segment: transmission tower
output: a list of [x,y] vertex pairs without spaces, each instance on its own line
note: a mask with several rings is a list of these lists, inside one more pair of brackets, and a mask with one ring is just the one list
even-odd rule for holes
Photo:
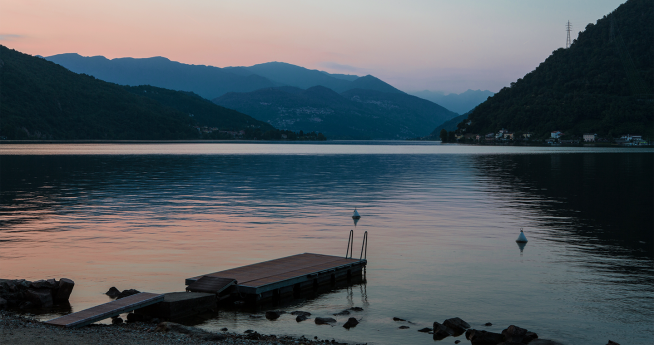
[[566,45],[566,49],[570,47],[572,43],[570,34],[572,29],[572,24],[568,21],[566,25],[567,37]]

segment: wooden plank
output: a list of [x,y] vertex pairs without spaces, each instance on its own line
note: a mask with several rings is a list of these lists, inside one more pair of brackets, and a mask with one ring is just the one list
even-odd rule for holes
[[162,302],[164,298],[164,294],[158,294],[143,292],[138,294],[133,295],[103,304],[47,321],[44,323],[48,324],[66,327],[70,328],[83,326],[127,312],[157,303]]
[[[348,268],[349,266],[365,264],[366,260],[348,259],[338,256],[308,253],[305,253],[268,261],[235,268],[209,274],[204,276],[217,277],[229,277],[237,280],[240,291],[248,293],[260,293],[274,288],[283,287],[312,279],[311,275],[316,275],[322,272]],[[201,277],[195,277],[186,279],[188,285]]]
[[197,292],[202,292],[207,293],[218,294],[226,289],[230,286],[234,285],[237,281],[231,278],[225,278],[209,276],[204,276],[187,286],[186,291]]

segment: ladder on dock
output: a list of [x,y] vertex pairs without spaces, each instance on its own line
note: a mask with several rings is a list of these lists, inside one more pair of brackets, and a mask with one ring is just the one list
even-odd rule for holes
[[62,316],[45,322],[47,324],[71,328],[83,326],[128,312],[164,301],[164,294],[159,294],[142,292],[137,294],[126,297],[77,312]]

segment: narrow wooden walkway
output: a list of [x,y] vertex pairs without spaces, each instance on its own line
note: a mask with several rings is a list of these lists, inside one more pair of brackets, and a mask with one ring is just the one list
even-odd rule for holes
[[238,283],[239,291],[251,294],[257,294],[309,280],[314,276],[328,272],[345,269],[357,265],[365,265],[367,260],[351,259],[347,259],[343,257],[319,254],[305,253],[240,267],[186,279],[187,285],[192,283],[204,276],[217,277],[235,279]]
[[158,294],[143,292],[90,308],[47,321],[46,324],[61,326],[70,328],[75,327],[80,327],[86,325],[141,308],[150,305],[161,302],[165,299],[163,294]]

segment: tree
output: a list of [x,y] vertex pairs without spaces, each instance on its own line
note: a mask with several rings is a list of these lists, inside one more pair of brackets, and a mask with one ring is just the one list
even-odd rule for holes
[[440,138],[442,142],[447,142],[448,138],[448,131],[446,129],[442,129],[440,132]]

